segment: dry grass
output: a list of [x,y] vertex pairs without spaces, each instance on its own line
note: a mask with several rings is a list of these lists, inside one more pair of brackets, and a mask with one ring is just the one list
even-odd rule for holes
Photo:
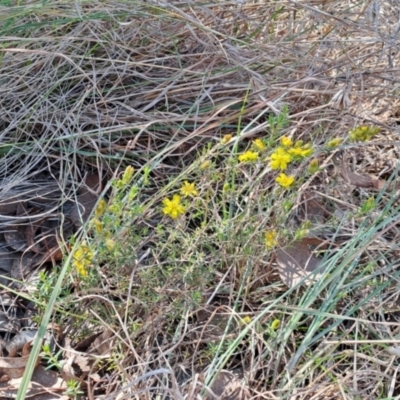
[[[397,343],[398,324],[398,206],[397,192],[354,187],[340,176],[340,155],[351,170],[388,181],[397,179],[399,152],[398,10],[395,0],[348,2],[341,1],[175,2],[105,1],[0,3],[0,71],[1,199],[6,199],[45,172],[59,181],[63,199],[75,197],[75,188],[88,172],[99,171],[105,182],[118,175],[128,165],[135,166],[138,195],[133,202],[111,188],[107,194],[120,211],[118,223],[107,215],[107,227],[118,240],[121,249],[110,257],[101,246],[101,238],[92,240],[102,257],[89,281],[80,283],[72,271],[68,283],[73,288],[55,317],[71,337],[83,338],[107,325],[115,337],[108,361],[100,370],[100,384],[88,379],[88,399],[206,398],[207,388],[222,368],[237,374],[253,399],[350,399],[397,398],[400,394],[397,359],[388,350],[388,342]],[[305,192],[321,199],[330,217],[325,219],[318,233],[335,244],[328,252],[325,278],[311,287],[287,289],[276,272],[275,253],[265,248],[264,232],[273,229],[279,230],[281,247],[291,241],[301,225]],[[274,173],[262,161],[250,166],[237,163],[237,156],[257,137],[276,143],[282,135],[312,143],[321,171],[307,176],[307,162],[299,163],[293,173],[298,181],[296,189],[285,193],[276,186]],[[172,222],[160,214],[161,200],[172,195],[184,180],[195,181],[199,192],[196,202],[188,204],[188,216]],[[349,130],[362,124],[380,126],[381,133],[371,141],[359,144],[347,141]],[[334,137],[344,139],[339,151],[326,151],[325,144]],[[275,125],[284,105],[289,109],[288,124]],[[363,214],[357,212],[372,195],[377,206]],[[228,132],[238,136],[227,145],[217,145]],[[278,318],[281,327],[273,329],[270,324]],[[212,165],[206,169],[199,168],[208,159]],[[75,318],[83,313],[88,322]],[[249,325],[241,319],[251,317]]]

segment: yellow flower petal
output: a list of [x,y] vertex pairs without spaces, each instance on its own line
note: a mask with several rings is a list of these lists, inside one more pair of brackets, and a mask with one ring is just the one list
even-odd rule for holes
[[95,218],[91,220],[91,225],[94,226],[96,233],[99,234],[103,231],[103,222],[98,219],[99,218]]
[[211,161],[209,160],[204,161],[200,166],[200,169],[203,170],[208,169],[211,165]]
[[107,238],[105,243],[108,250],[110,251],[114,248],[116,244],[114,240],[110,238]]
[[251,323],[252,319],[250,316],[245,316],[241,319],[240,324],[243,325],[247,325]]
[[279,169],[283,171],[287,169],[287,165],[291,162],[291,158],[290,154],[287,153],[285,149],[281,148],[278,148],[271,156],[271,158],[270,167],[275,170]]
[[250,162],[255,161],[259,158],[258,153],[250,150],[247,151],[239,156],[238,158],[240,162]]
[[288,149],[289,154],[295,157],[304,158],[308,157],[312,155],[314,151],[313,148],[304,146],[302,147],[294,147],[290,149]]
[[98,203],[96,208],[95,211],[95,216],[98,217],[102,216],[104,213],[107,207],[107,201],[106,203],[105,199],[101,199]]
[[181,194],[186,197],[192,196],[196,196],[198,195],[198,191],[196,190],[195,185],[194,183],[190,183],[187,181],[185,181],[180,190]]
[[73,266],[74,266],[79,274],[79,275],[83,276],[87,276],[88,275],[87,268],[91,265],[92,261],[94,255],[91,249],[83,243],[76,250],[73,256],[72,261]]
[[285,136],[282,136],[281,139],[281,144],[286,147],[289,147],[293,145],[293,143],[292,139]]
[[276,330],[280,327],[281,321],[279,319],[275,319],[271,324],[271,328],[272,330]]
[[261,152],[263,152],[264,151],[266,147],[262,140],[261,139],[257,139],[253,141],[253,144],[256,149],[257,150]]
[[232,138],[232,135],[231,134],[227,134],[221,139],[221,143],[224,144],[228,143]]
[[294,182],[295,178],[292,176],[287,176],[286,174],[282,173],[276,178],[276,182],[281,186],[284,188],[289,188]]
[[178,218],[179,216],[185,212],[185,210],[184,206],[180,203],[181,199],[179,195],[175,194],[171,200],[167,198],[162,201],[164,205],[163,210],[162,210],[164,214],[169,216],[174,219]]
[[276,231],[267,231],[265,234],[265,243],[267,248],[270,249],[274,247],[278,244],[277,239],[278,234],[277,233]]

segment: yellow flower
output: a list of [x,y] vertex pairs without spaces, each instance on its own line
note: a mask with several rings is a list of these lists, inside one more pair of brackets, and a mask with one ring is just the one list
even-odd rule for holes
[[293,145],[293,143],[292,139],[285,136],[282,136],[281,139],[281,144],[285,147],[289,147]]
[[175,219],[185,212],[185,208],[184,207],[181,203],[181,199],[179,195],[175,194],[171,200],[167,198],[163,200],[164,208],[163,207],[163,212],[165,215],[169,215],[171,218]]
[[114,248],[116,244],[114,240],[110,238],[107,238],[105,242],[107,249],[110,251]]
[[102,216],[104,213],[107,207],[107,201],[106,203],[105,199],[101,199],[98,203],[96,208],[95,211],[95,216],[98,217]]
[[256,161],[258,158],[258,154],[259,153],[249,150],[239,156],[238,158],[240,162],[247,162]]
[[281,321],[279,319],[275,319],[271,324],[271,328],[272,330],[276,330],[280,327]]
[[294,156],[295,157],[301,157],[302,153],[303,153],[303,149],[300,147],[292,147],[294,148],[290,148],[289,151],[290,155]]
[[294,182],[295,178],[292,176],[287,176],[286,174],[282,173],[274,180],[284,188],[289,188]]
[[311,156],[314,152],[314,150],[311,146],[310,144],[305,144],[307,145],[303,146],[303,157],[307,157]]
[[195,185],[194,183],[190,183],[187,181],[185,181],[180,190],[181,194],[186,197],[192,196],[196,196],[198,195],[198,191],[196,190]]
[[261,139],[257,139],[253,141],[253,146],[254,144],[255,149],[261,152],[263,152],[264,151],[266,147],[262,140]]
[[211,161],[209,160],[204,161],[200,166],[200,169],[203,170],[208,169],[211,165]]
[[221,144],[226,144],[232,139],[232,135],[230,134],[226,134],[221,140]]
[[84,263],[78,262],[77,261],[74,265],[79,275],[83,277],[87,277],[88,276],[88,272]]
[[291,148],[288,150],[289,154],[295,157],[305,158],[311,156],[313,153],[313,149],[308,145],[306,145],[302,147],[295,147]]
[[265,242],[267,249],[270,249],[274,247],[278,244],[277,239],[278,234],[277,233],[276,231],[267,231],[265,235]]
[[278,169],[282,170],[282,171],[286,170],[288,164],[291,160],[291,156],[287,153],[285,149],[281,148],[278,148],[271,156],[271,160],[270,167],[275,170]]
[[83,242],[76,250],[73,256],[72,263],[73,264],[80,276],[86,277],[88,274],[87,268],[92,262],[93,257],[93,253],[87,245]]
[[243,325],[247,325],[251,323],[252,319],[250,316],[246,316],[242,318],[241,317],[240,324]]
[[134,168],[131,166],[127,166],[125,170],[122,178],[122,182],[126,185],[129,184],[130,181],[132,177],[134,172]]
[[93,218],[91,221],[91,226],[94,226],[96,233],[99,234],[103,231],[103,225],[104,225],[102,221],[101,221],[97,218]]
[[334,148],[340,145],[342,141],[340,138],[335,138],[331,140],[326,144],[326,146],[329,150],[330,149]]

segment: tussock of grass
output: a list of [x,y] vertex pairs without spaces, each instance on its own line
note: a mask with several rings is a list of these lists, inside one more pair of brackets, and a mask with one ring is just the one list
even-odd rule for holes
[[[400,393],[397,381],[391,386],[398,363],[387,350],[387,342],[397,336],[398,220],[399,205],[396,191],[352,187],[340,177],[340,156],[358,173],[369,173],[386,180],[397,180],[398,142],[396,124],[398,117],[396,1],[383,1],[377,13],[373,3],[311,2],[169,2],[147,3],[138,1],[30,2],[18,5],[3,1],[0,16],[0,152],[1,199],[6,199],[45,170],[56,176],[64,198],[74,198],[76,187],[88,171],[97,171],[108,184],[105,194],[108,203],[75,238],[75,248],[63,268],[43,321],[48,319],[57,299],[53,319],[78,339],[107,328],[118,340],[98,372],[108,381],[92,390],[91,397],[120,398],[204,398],[222,368],[236,373],[255,399],[393,398]],[[321,256],[326,266],[320,281],[307,287],[285,288],[277,274],[274,249],[302,236],[311,226],[300,216],[305,194],[310,192],[322,201],[326,216],[321,226],[312,226],[317,235],[333,243]],[[304,152],[308,143],[314,154],[294,154],[286,171],[281,160],[272,165],[269,157],[288,141]],[[47,300],[55,276],[43,276],[36,302]],[[381,128],[375,136],[349,138],[349,132],[363,125]],[[286,179],[275,181],[280,172],[294,178],[292,183]],[[181,190],[186,181],[196,192]],[[123,178],[127,165],[135,169]]]

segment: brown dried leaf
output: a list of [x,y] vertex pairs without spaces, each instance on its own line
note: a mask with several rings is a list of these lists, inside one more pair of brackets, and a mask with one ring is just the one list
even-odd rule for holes
[[[278,267],[279,274],[283,282],[289,287],[295,287],[300,281],[306,277],[309,277],[302,283],[307,284],[311,284],[319,274],[312,273],[320,266],[321,260],[312,254],[308,247],[310,238],[306,238],[300,241],[296,241],[284,248],[277,250],[277,255],[276,259]],[[315,242],[316,239],[321,243],[324,241],[315,238],[311,238]],[[323,272],[320,269],[319,272]]]
[[36,221],[27,226],[26,227],[26,234],[25,232],[27,248],[31,251],[36,252],[34,253],[39,253],[43,251],[42,246],[43,248],[43,244],[39,241],[39,243],[37,239],[37,234],[38,230],[42,228],[42,226],[45,222],[45,220],[39,220],[41,221]]
[[111,330],[107,329],[93,340],[88,350],[88,354],[105,357],[110,357],[114,347],[115,335]]
[[64,379],[67,380],[73,379],[84,383],[84,381],[92,371],[94,361],[100,357],[109,357],[114,347],[114,342],[115,336],[111,330],[105,330],[104,332],[91,335],[87,338],[81,341],[72,350],[71,343],[71,339],[66,337],[63,355],[65,361],[61,372]]
[[341,176],[349,183],[354,186],[364,188],[371,188],[380,190],[384,188],[386,184],[384,180],[375,179],[369,176],[365,176],[357,174],[347,169],[344,164],[344,157],[342,160],[340,172]]
[[2,215],[6,215],[10,216],[11,215],[15,215],[15,214],[17,210],[18,204],[20,200],[16,200],[12,201],[12,199],[7,199],[0,202],[0,214]]
[[[11,317],[8,313],[1,311],[0,312],[0,332],[15,333],[21,328],[21,323],[20,319],[14,318]],[[0,303],[3,308],[4,306],[1,300],[0,299]]]
[[[79,352],[71,347],[71,338],[65,338],[63,357],[65,361],[63,363],[61,373],[63,379],[67,381],[72,379],[79,381],[83,383],[84,379],[88,376],[94,362],[94,358],[87,354]],[[96,335],[92,335],[85,343],[80,342],[81,347],[86,347],[90,345],[89,340],[93,341]]]
[[[67,389],[66,383],[55,371],[45,370],[43,366],[37,365],[34,372],[30,384],[29,382],[28,390],[25,396],[26,399],[37,400],[43,400],[56,399],[65,400],[69,398],[60,395]],[[5,381],[1,380],[0,385],[0,394],[1,398],[11,399],[15,398],[19,387],[21,383],[22,378],[12,378]],[[18,360],[18,358],[14,358],[13,360]]]
[[[27,363],[29,358],[29,355],[22,357],[0,357],[0,376],[7,375],[10,379],[14,379],[22,377]],[[40,362],[40,358],[38,358],[36,366]]]
[[28,251],[21,254],[19,258],[15,259],[11,271],[11,277],[18,280],[22,279],[31,272],[31,270],[42,263],[43,257],[41,254],[37,254],[33,252],[28,252]]
[[322,204],[321,200],[317,195],[310,192],[305,192],[303,195],[303,201],[301,207],[302,214],[301,216],[303,220],[308,220],[313,223],[318,225],[322,225],[326,219],[324,217],[325,213],[325,209]]
[[71,358],[70,358],[63,363],[61,372],[62,378],[66,381],[73,379],[83,383],[84,380],[88,375],[91,370],[94,360],[93,358],[87,355],[81,354],[76,354]]
[[58,246],[55,247],[51,248],[42,256],[41,264],[49,261],[55,262],[58,261],[61,261],[63,257],[63,253],[62,249]]
[[87,220],[93,209],[98,199],[101,188],[101,183],[98,175],[89,175],[85,181],[85,185],[81,187],[78,191],[78,204],[75,205],[71,212],[70,217],[72,221],[76,226],[80,226],[84,222]]
[[[99,333],[95,333],[81,340],[74,346],[73,350],[76,352],[87,352],[89,348],[93,343],[97,337],[98,337],[102,334],[100,331]],[[68,345],[64,346],[67,350],[71,350],[72,348],[70,345],[70,339],[68,339]],[[69,358],[70,356],[68,351],[68,353],[67,352]]]
[[5,247],[7,245],[4,243],[0,243],[0,247],[1,269],[7,272],[11,272],[15,260],[19,260],[20,256],[20,254]]
[[28,209],[28,204],[24,202],[18,202],[17,204],[16,215],[19,216],[29,216],[30,212],[31,214],[32,212],[33,211]]
[[228,329],[227,333],[231,334],[235,332],[237,325],[231,322],[228,327],[228,325],[230,319],[228,315],[225,310],[219,308],[211,305],[208,305],[203,308],[196,312],[197,325],[202,326],[202,330],[201,334],[203,339],[210,339],[222,334]]
[[[26,330],[22,330],[24,331],[20,331],[17,335],[15,335],[13,339],[6,344],[5,347],[7,349],[9,358],[10,357],[16,357],[16,356],[18,352],[19,351],[24,349],[25,345],[31,343],[34,339],[37,333],[37,330],[32,330],[30,331]],[[25,355],[29,355],[27,354],[22,354]]]
[[18,251],[22,251],[26,248],[27,244],[26,237],[26,229],[27,227],[23,225],[9,225],[4,232],[4,235],[6,243],[13,249]]
[[42,224],[41,228],[40,235],[38,235],[37,240],[40,240],[41,245],[46,251],[59,245],[58,238],[58,233],[61,227],[59,219],[48,219]]
[[249,391],[246,387],[244,387],[237,376],[231,372],[227,371],[222,371],[218,373],[218,374],[211,387],[212,394],[207,395],[206,400],[246,400],[251,398]]

